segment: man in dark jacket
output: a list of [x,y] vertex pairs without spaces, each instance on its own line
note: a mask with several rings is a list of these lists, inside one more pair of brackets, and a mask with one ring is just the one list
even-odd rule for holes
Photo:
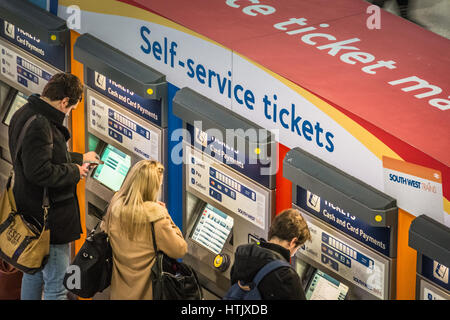
[[51,78],[40,96],[36,94],[30,96],[27,103],[13,115],[9,129],[9,144],[12,160],[15,154],[19,135],[24,125],[32,116],[36,116],[29,126],[24,137],[21,148],[14,163],[15,181],[13,190],[18,211],[22,213],[26,220],[41,230],[43,223],[43,211],[42,207],[44,187],[48,187],[50,206],[48,217],[48,224],[50,231],[50,254],[49,259],[42,270],[32,275],[24,274],[22,281],[22,299],[41,299],[43,286],[44,288],[44,299],[65,299],[67,292],[63,285],[63,278],[69,263],[69,242],[79,239],[82,232],[80,221],[80,214],[76,190],[77,183],[88,174],[89,170],[83,162],[95,161],[98,157],[94,152],[83,154],[67,152],[67,142],[70,137],[69,131],[63,124],[65,119],[81,100],[83,87],[80,81],[76,76],[66,73],[60,73]]
[[[259,244],[248,244],[239,246],[236,251],[234,264],[231,270],[231,286],[239,281],[241,288],[245,288],[254,278],[258,271],[268,263],[277,259],[282,259],[290,263],[290,257],[295,255],[296,252],[301,245],[311,238],[308,226],[298,210],[292,209],[287,209],[276,216],[269,230],[268,242],[261,240]],[[301,281],[299,276],[293,268],[287,266],[281,267],[267,274],[261,281],[258,287],[260,293],[263,300],[306,300],[305,293],[301,285]]]

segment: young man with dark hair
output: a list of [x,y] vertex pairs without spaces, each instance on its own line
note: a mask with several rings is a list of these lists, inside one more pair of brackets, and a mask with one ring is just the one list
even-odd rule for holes
[[29,97],[27,103],[15,113],[11,120],[9,131],[9,145],[12,159],[14,159],[19,135],[26,122],[32,117],[36,116],[27,129],[23,139],[21,148],[14,163],[15,181],[13,191],[18,211],[22,213],[27,221],[41,230],[43,222],[43,212],[42,205],[44,188],[48,187],[50,206],[48,217],[48,224],[50,231],[50,257],[42,270],[34,274],[23,274],[21,298],[25,300],[40,300],[44,288],[44,299],[66,299],[67,292],[63,285],[63,278],[66,270],[69,265],[69,242],[79,239],[82,232],[79,207],[76,192],[76,184],[87,175],[89,170],[83,162],[96,162],[99,156],[93,152],[82,154],[69,152],[67,148],[67,142],[70,138],[70,132],[63,124],[65,119],[82,99],[83,86],[77,77],[68,73],[61,73],[53,76],[43,90],[42,95],[34,94]]
[[[303,218],[298,210],[292,209],[286,209],[276,216],[270,227],[268,237],[268,242],[262,240],[257,244],[248,244],[239,246],[236,250],[234,264],[231,270],[231,286],[239,281],[240,288],[245,289],[253,280],[258,271],[271,261],[279,259],[290,263],[290,257],[294,256],[299,247],[307,241],[312,239],[306,222]],[[300,278],[296,271],[291,267],[287,266],[283,266],[267,274],[261,281],[258,287],[262,300],[306,300],[305,294],[301,284]]]

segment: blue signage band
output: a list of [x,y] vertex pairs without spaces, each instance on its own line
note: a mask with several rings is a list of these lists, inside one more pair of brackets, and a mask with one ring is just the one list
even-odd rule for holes
[[150,99],[146,99],[138,95],[131,90],[96,71],[86,68],[85,79],[87,86],[116,102],[142,118],[149,121],[157,126],[161,127],[162,121],[161,100]]
[[68,67],[68,46],[64,45],[57,46],[49,44],[30,33],[22,29],[7,21],[0,19],[0,37],[38,58],[41,60],[62,71],[66,71],[70,70]]
[[366,223],[350,212],[345,211],[335,204],[298,186],[294,186],[293,194],[295,195],[295,204],[307,212],[324,221],[330,225],[341,231],[365,245],[388,257],[392,257],[393,253],[391,250],[391,239],[393,232],[392,228],[388,227],[374,227]]

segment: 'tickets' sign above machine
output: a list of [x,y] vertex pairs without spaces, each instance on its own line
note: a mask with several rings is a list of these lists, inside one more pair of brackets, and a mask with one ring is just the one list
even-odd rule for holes
[[197,270],[201,284],[216,296],[223,297],[230,286],[230,267],[234,260],[234,251],[237,246],[267,237],[269,227],[275,212],[275,175],[277,167],[276,152],[276,143],[271,133],[234,114],[224,107],[187,88],[177,91],[173,101],[173,113],[183,120],[183,215],[183,229],[188,246],[188,254],[183,259]]
[[[297,268],[304,282],[308,299],[393,299],[395,295],[397,209],[395,200],[304,151],[297,147],[288,152],[283,162],[283,175],[293,182],[293,207],[299,209],[306,220],[313,239],[297,251]],[[311,266],[316,270],[311,281],[306,282],[311,272]],[[329,285],[317,286],[318,280]],[[319,293],[319,287],[328,289]],[[335,295],[329,293],[335,291]]]
[[13,114],[25,104],[29,95],[35,93],[40,94],[47,83],[53,75],[59,72],[70,72],[70,32],[66,25],[66,21],[24,0],[0,0],[0,85],[1,89],[0,114],[0,146],[1,150],[0,167],[0,182],[6,180],[12,167],[9,153],[8,138],[8,127]]
[[47,82],[56,71],[70,72],[70,33],[64,20],[24,0],[9,1],[5,0],[0,0],[0,31],[1,75],[10,81],[12,86],[19,85],[21,91],[28,95],[32,93],[40,93]]
[[[87,137],[86,141],[87,151],[96,151],[104,163],[98,166],[87,179],[86,187],[87,191],[87,213],[101,219],[102,212],[115,192],[119,190],[130,168],[137,162],[143,159],[150,160],[157,160],[167,167],[167,83],[164,75],[128,56],[89,34],[84,34],[77,39],[74,48],[75,59],[83,63],[85,67],[85,81],[86,85],[85,100],[86,105],[85,113]],[[161,200],[165,201],[166,195],[166,183],[163,184]]]

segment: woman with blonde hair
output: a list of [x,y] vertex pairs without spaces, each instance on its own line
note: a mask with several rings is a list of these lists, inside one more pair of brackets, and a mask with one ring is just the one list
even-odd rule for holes
[[154,223],[157,248],[165,253],[170,257],[177,259],[183,257],[187,251],[187,244],[180,230],[173,222],[163,202],[157,201],[163,179],[164,167],[158,161],[142,160],[135,164],[130,170],[122,186],[112,199],[101,227],[108,233],[113,251],[113,270],[111,282],[111,293],[110,298],[114,300],[147,300],[152,299],[152,289],[151,268],[155,260],[155,254],[152,237],[151,223]]

